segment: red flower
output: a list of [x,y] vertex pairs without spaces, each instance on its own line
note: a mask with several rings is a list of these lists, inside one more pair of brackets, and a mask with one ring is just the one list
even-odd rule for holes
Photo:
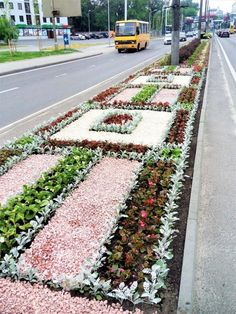
[[149,199],[144,202],[148,205],[153,205],[154,203],[154,199],[152,198]]
[[150,188],[151,187],[155,185],[151,180],[148,180],[148,184]]
[[143,227],[141,228],[145,227],[146,224],[141,220],[137,223],[139,223],[140,227]]
[[146,211],[142,210],[141,213],[141,217],[146,219],[148,217],[148,213]]

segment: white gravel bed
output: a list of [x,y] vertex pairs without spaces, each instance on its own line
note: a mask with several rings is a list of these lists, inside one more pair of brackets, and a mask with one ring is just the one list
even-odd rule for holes
[[0,177],[0,203],[5,204],[9,198],[23,191],[23,185],[28,185],[33,183],[37,181],[42,174],[54,166],[55,166],[61,156],[52,155],[48,155],[44,154],[45,155],[32,155],[17,164],[5,174]]
[[122,92],[118,94],[109,101],[111,103],[113,103],[115,101],[130,101],[134,95],[135,96],[141,89],[142,88],[126,88],[126,89],[122,91]]
[[148,82],[148,78],[149,79],[153,76],[142,76],[142,75],[138,77],[131,81],[130,84],[134,85],[143,84],[150,84],[152,83]]
[[137,171],[139,166],[139,162],[124,159],[108,158],[104,158],[101,162],[92,169],[87,179],[78,186],[66,199],[61,207],[57,209],[55,215],[36,237],[30,248],[25,251],[21,256],[18,264],[21,271],[23,272],[30,267],[37,269],[39,279],[56,279],[61,275],[76,276],[79,272],[87,259],[92,265],[96,261],[101,244],[106,240],[110,233],[117,215],[117,209],[124,201],[124,196],[130,191],[135,179],[135,171]]
[[[68,293],[60,291],[55,292],[50,290],[46,287],[41,286],[37,284],[31,285],[30,283],[20,282],[11,282],[10,280],[0,279],[0,313],[3,314],[100,314],[123,314],[121,313],[131,314],[131,312],[122,310],[122,308],[117,304],[108,305],[107,301],[98,301],[80,297],[73,297]],[[134,313],[139,314],[144,313],[137,309]]]
[[187,75],[182,76],[180,75],[178,76],[174,76],[174,80],[173,80],[172,84],[175,84],[185,86],[189,86],[192,78],[191,76],[185,76]]
[[[102,141],[106,141],[114,143],[119,143],[128,144],[130,143],[151,146],[154,145],[158,145],[161,141],[164,133],[171,118],[172,114],[168,112],[160,112],[148,110],[127,110],[127,114],[134,112],[138,112],[142,115],[142,119],[134,130],[131,134],[122,134],[111,132],[103,132],[89,131],[90,127],[99,117],[99,115],[104,114],[105,110],[101,110],[91,110],[85,114],[77,120],[73,122],[51,137],[52,139],[61,140],[72,140],[77,141],[85,140]],[[109,112],[109,109],[106,110]]]
[[169,102],[167,103],[172,104],[176,102],[179,94],[179,89],[164,89],[164,88],[160,90],[152,100],[152,102]]

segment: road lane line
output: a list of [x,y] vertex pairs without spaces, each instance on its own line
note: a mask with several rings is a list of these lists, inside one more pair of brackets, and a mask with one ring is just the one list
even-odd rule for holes
[[16,75],[32,72],[40,70],[42,70],[53,67],[62,66],[66,64],[68,64],[72,63],[86,60],[98,57],[102,55],[102,52],[101,54],[93,56],[83,57],[79,59],[68,61],[63,62],[58,64],[49,65],[40,67],[38,68],[27,70],[20,71],[20,72],[3,75],[0,75],[0,79],[3,78]]
[[236,84],[236,73],[226,53],[222,45],[217,37],[216,38],[218,43],[221,49],[224,56],[226,62],[232,75],[235,82]]
[[1,91],[0,90],[0,94],[12,91],[19,89],[19,87],[15,87],[13,88]]
[[8,128],[14,127],[15,125],[40,114],[53,108],[61,104],[62,103],[72,99],[80,95],[100,86],[101,85],[105,84],[114,79],[128,72],[136,69],[143,65],[143,64],[151,62],[151,60],[157,60],[161,58],[164,54],[163,55],[158,57],[156,56],[154,56],[134,66],[107,79],[97,84],[90,87],[85,90],[73,95],[58,102],[52,105],[42,109],[34,113],[29,115],[10,124],[1,128],[0,127],[0,132],[2,132]]
[[64,76],[68,75],[66,74],[68,73],[65,73],[55,76],[57,78]]

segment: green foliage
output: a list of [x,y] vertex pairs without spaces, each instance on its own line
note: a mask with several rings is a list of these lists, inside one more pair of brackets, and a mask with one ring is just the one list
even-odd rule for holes
[[2,40],[7,43],[12,40],[15,39],[15,40],[18,39],[19,33],[18,29],[13,25],[10,22],[6,17],[2,16],[0,18],[0,40]]
[[192,66],[196,59],[198,58],[202,51],[205,47],[207,43],[206,41],[202,41],[195,50],[193,54],[189,57],[187,63],[188,61],[188,66]]
[[8,51],[0,51],[0,63],[8,62],[13,61],[17,61],[21,60],[30,59],[47,56],[56,55],[66,54],[71,53],[76,51],[77,50],[69,49],[62,49],[64,50],[46,51],[42,51],[24,52],[14,52],[11,56]]
[[134,102],[141,102],[148,101],[153,94],[157,91],[158,87],[153,85],[148,85],[144,87],[143,87],[141,91],[131,99]]
[[25,136],[21,138],[20,138],[13,143],[13,146],[23,146],[27,144],[31,144],[33,142],[33,138],[29,136]]
[[176,159],[180,158],[181,154],[181,149],[179,147],[173,148],[172,148],[167,147],[162,150],[160,156],[169,159],[177,160]]
[[18,150],[6,149],[0,149],[0,166],[4,164],[7,160],[7,159],[11,157],[20,155],[22,152],[23,151],[16,149]]
[[10,199],[9,200],[6,206],[0,206],[0,257],[3,257],[16,243],[16,239],[21,232],[27,230],[32,227],[31,222],[49,202],[61,194],[64,188],[73,183],[78,172],[85,169],[88,165],[94,154],[86,149],[74,148],[70,154],[58,162],[58,164],[48,172],[42,174],[41,178],[32,186],[24,185],[22,194],[21,194]]

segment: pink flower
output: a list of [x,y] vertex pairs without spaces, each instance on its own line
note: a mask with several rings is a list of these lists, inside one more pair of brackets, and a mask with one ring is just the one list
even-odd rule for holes
[[142,210],[141,213],[141,217],[146,219],[148,217],[148,213],[146,211]]
[[140,227],[143,227],[141,228],[145,227],[146,224],[141,220],[139,222]]
[[148,184],[150,188],[151,187],[155,185],[151,180],[148,180]]

